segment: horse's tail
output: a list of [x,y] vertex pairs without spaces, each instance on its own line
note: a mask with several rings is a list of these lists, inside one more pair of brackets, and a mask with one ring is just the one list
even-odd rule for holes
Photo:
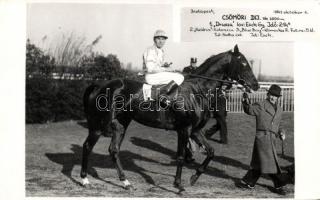
[[90,94],[97,88],[98,88],[98,85],[94,84],[91,84],[91,85],[87,87],[85,91],[83,96],[83,100],[84,112],[87,117],[88,112],[89,98]]
[[[83,98],[83,102],[85,115],[87,119],[88,125],[89,130],[98,130],[102,131],[102,134],[106,136],[112,132],[112,123],[111,123],[114,118],[115,108],[112,107],[113,100],[114,95],[118,94],[120,92],[124,85],[123,81],[120,79],[116,79],[104,83],[104,85],[97,85],[95,84],[88,86],[84,93]],[[107,97],[107,105],[103,104]],[[100,102],[101,104],[102,107],[100,107]],[[104,98],[99,98],[103,96]]]

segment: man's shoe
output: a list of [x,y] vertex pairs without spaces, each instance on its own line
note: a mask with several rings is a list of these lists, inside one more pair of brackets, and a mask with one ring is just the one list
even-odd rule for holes
[[280,195],[286,195],[286,192],[283,187],[277,187],[279,188],[274,188],[274,192]]
[[247,189],[254,189],[254,186],[251,185],[242,180],[236,184],[237,187]]

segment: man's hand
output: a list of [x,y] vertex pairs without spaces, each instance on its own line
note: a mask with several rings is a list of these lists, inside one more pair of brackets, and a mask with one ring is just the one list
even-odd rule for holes
[[242,102],[246,104],[250,104],[250,100],[248,94],[247,93],[243,93],[242,100]]
[[285,140],[286,136],[285,135],[285,131],[283,130],[279,130],[279,136],[282,141]]
[[243,99],[248,99],[249,97],[247,93],[243,93]]

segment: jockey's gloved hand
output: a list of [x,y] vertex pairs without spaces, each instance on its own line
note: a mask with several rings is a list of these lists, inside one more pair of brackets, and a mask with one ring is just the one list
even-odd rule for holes
[[173,63],[169,63],[165,62],[162,67],[166,68],[171,67],[169,66]]

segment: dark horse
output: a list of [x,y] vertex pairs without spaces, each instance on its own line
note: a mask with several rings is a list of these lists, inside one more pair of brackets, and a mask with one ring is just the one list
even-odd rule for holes
[[[210,104],[208,96],[210,91],[214,91],[221,83],[218,79],[223,80],[228,78],[241,84],[248,89],[258,90],[259,86],[258,83],[245,56],[241,53],[236,45],[233,50],[228,51],[209,58],[197,68],[194,74],[199,76],[195,78],[188,78],[177,88],[176,99],[167,109],[154,109],[156,104],[152,101],[143,101],[142,94],[142,82],[124,79],[111,80],[102,86],[92,85],[87,88],[84,95],[84,106],[88,124],[89,134],[83,145],[83,151],[81,175],[83,185],[89,184],[87,177],[88,158],[91,151],[102,133],[107,132],[112,132],[112,139],[109,148],[109,152],[116,166],[119,178],[123,182],[125,189],[132,189],[132,186],[125,176],[119,156],[120,147],[125,135],[127,128],[132,119],[147,126],[169,130],[175,130],[178,134],[177,167],[174,185],[180,191],[184,190],[181,180],[182,167],[183,167],[187,142],[190,137],[206,150],[207,155],[205,159],[197,169],[195,174],[189,179],[192,186],[199,177],[206,169],[209,163],[214,156],[214,150],[200,131],[203,128],[210,117]],[[204,78],[204,76],[211,78],[211,80]],[[99,102],[104,99],[103,103]]]

